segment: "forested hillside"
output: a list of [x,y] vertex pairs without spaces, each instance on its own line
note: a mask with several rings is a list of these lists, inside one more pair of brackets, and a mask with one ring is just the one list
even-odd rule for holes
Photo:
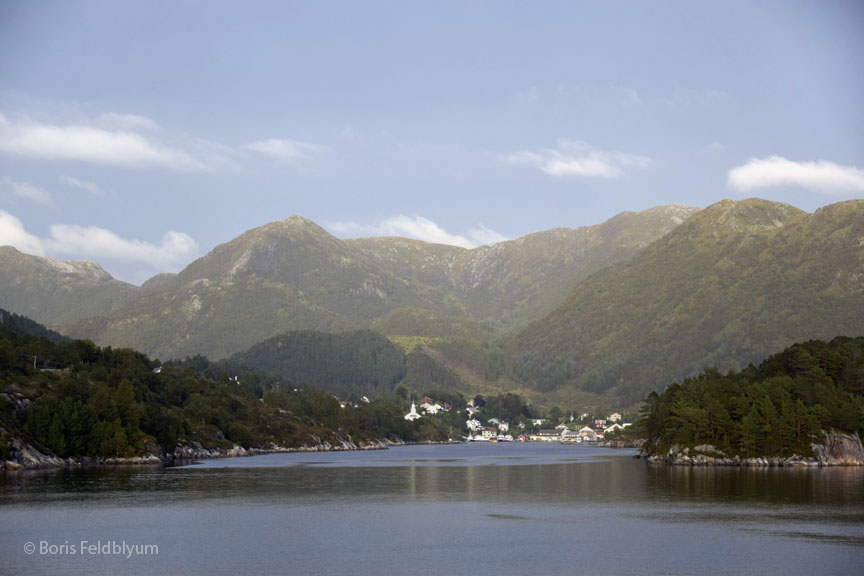
[[244,366],[248,369],[267,374],[283,382],[305,383],[344,398],[358,398],[364,395],[371,397],[388,396],[404,377],[406,371],[404,351],[376,332],[365,330],[334,334],[308,330],[286,333],[258,344],[243,352],[233,355],[226,363]]
[[[263,374],[251,371],[234,371],[237,366],[212,366],[204,357],[162,365],[131,349],[101,348],[86,340],[50,340],[51,333],[19,318],[15,328],[3,312],[0,332],[0,463],[10,454],[9,440],[16,437],[58,457],[94,456],[110,458],[169,453],[180,442],[198,442],[206,448],[255,447],[316,445],[324,440],[336,444],[349,437],[356,442],[387,438],[399,441],[447,439],[455,422],[405,422],[403,400],[393,395],[367,403],[341,405],[332,395],[303,382],[276,381]],[[399,356],[396,369],[404,366],[404,357]]]
[[838,337],[829,342],[813,341],[797,344],[753,367],[723,375],[716,369],[707,370],[699,375],[671,385],[659,394],[652,392],[646,400],[641,419],[637,424],[637,434],[644,434],[649,440],[647,447],[653,453],[662,454],[674,444],[682,446],[711,445],[727,454],[741,457],[811,455],[811,443],[822,441],[822,431],[864,432],[864,337]]

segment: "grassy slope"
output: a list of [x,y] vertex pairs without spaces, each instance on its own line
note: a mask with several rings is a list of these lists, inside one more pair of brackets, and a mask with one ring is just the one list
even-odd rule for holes
[[616,396],[625,404],[639,400],[645,393],[715,364],[722,370],[739,368],[795,341],[864,333],[864,289],[861,272],[864,261],[864,201],[835,204],[810,215],[786,205],[753,200],[741,202],[724,201],[706,209],[632,260],[602,272],[577,286],[566,302],[547,317],[524,330],[512,344],[516,374],[543,390],[571,387]]

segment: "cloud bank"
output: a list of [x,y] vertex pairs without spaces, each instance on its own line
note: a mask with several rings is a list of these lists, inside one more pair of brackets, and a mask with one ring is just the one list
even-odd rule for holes
[[198,244],[193,238],[184,233],[173,231],[166,232],[159,245],[135,239],[126,239],[107,229],[89,226],[57,224],[50,227],[50,237],[43,240],[46,252],[58,256],[92,260],[112,260],[146,264],[154,269],[176,271],[198,253]]
[[41,238],[27,231],[20,220],[7,212],[0,210],[0,245],[10,245],[22,252],[39,256],[51,256],[63,259],[98,261],[101,265],[106,261],[115,263],[124,268],[134,267],[135,281],[142,281],[158,272],[177,272],[200,253],[198,243],[189,235],[181,232],[167,231],[158,244],[135,239],[124,238],[109,230],[97,227],[61,224],[51,225],[48,237]]
[[555,177],[587,177],[613,179],[622,177],[630,168],[644,168],[651,164],[650,158],[614,151],[605,151],[597,149],[587,143],[579,141],[559,140],[555,148],[548,148],[537,151],[525,151],[513,153],[502,157],[505,162],[516,164],[526,164],[534,166],[546,174]]
[[781,186],[797,186],[825,193],[864,192],[864,171],[852,166],[845,166],[824,160],[805,162],[795,162],[779,156],[772,156],[764,159],[752,159],[745,164],[729,171],[727,181],[728,187],[744,192],[756,189]]
[[12,246],[22,252],[33,255],[41,256],[45,256],[44,248],[41,240],[36,236],[27,232],[24,227],[21,221],[10,213],[0,210],[0,246]]
[[[140,127],[150,121],[142,117],[113,115],[106,124],[105,119],[92,124],[79,124],[59,125],[25,121],[12,122],[0,113],[0,153],[16,156],[40,159],[76,161],[96,164],[134,168],[156,167],[182,171],[204,171],[208,169],[207,165],[184,150],[166,145],[128,129],[132,127]],[[118,123],[125,125],[119,128]]]
[[483,245],[489,245],[509,239],[503,235],[482,225],[470,229],[465,235],[453,234],[444,229],[431,220],[420,216],[413,216],[397,215],[372,225],[363,225],[352,222],[339,222],[327,224],[327,228],[336,235],[353,237],[366,236],[394,236],[411,238],[426,242],[451,245],[470,249]]
[[[188,172],[213,172],[225,167],[234,168],[238,165],[233,161],[245,151],[250,151],[284,163],[294,164],[308,160],[327,149],[323,146],[296,140],[275,138],[258,140],[239,146],[226,146],[196,138],[168,138],[173,144],[163,141],[166,135],[154,121],[144,116],[132,114],[106,113],[86,121],[68,124],[54,124],[27,120],[13,120],[0,113],[0,154],[35,159],[59,161],[73,161],[108,166],[138,169],[152,168]],[[95,193],[92,185],[86,187],[72,183],[75,179],[66,177],[65,184]]]

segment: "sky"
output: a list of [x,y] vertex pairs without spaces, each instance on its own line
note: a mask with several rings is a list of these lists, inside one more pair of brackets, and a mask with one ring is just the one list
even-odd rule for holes
[[580,2],[434,1],[293,2],[0,0],[0,242],[34,255],[97,262],[117,278],[137,285],[159,272],[173,272],[249,229],[299,213],[341,238],[394,234],[471,248],[547,229],[597,224],[618,213],[672,203],[704,207],[725,198],[759,197],[788,203],[811,212],[827,204],[864,196],[864,1]]

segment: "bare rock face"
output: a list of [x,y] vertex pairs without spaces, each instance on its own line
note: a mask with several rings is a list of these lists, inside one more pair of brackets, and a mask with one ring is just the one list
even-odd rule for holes
[[55,456],[44,454],[34,447],[25,443],[20,438],[13,438],[9,444],[11,451],[11,458],[5,462],[7,470],[23,469],[42,469],[62,467],[65,466],[65,461]]
[[846,465],[859,466],[864,465],[864,447],[859,436],[855,433],[847,434],[832,432],[825,435],[824,444],[812,444],[813,453],[821,466],[831,466]]

